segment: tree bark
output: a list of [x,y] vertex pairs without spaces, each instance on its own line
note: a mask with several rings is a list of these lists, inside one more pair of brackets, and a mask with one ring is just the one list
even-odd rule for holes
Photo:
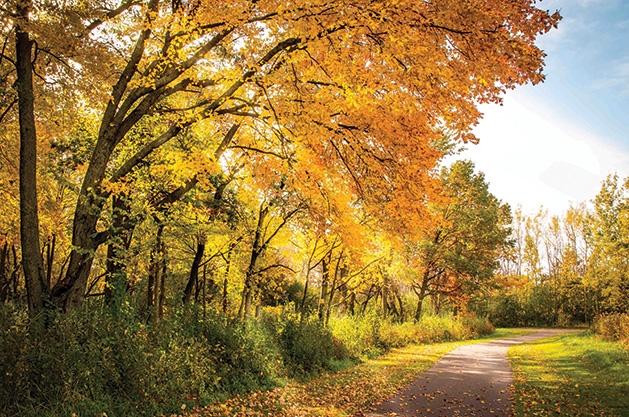
[[147,310],[149,320],[156,321],[161,315],[161,305],[163,298],[164,283],[165,263],[164,257],[163,230],[164,226],[159,224],[157,232],[155,245],[151,251],[150,264],[149,269],[147,289]]
[[423,303],[425,297],[428,289],[428,271],[425,271],[423,279],[419,291],[415,291],[418,297],[418,301],[414,317],[414,322],[419,322],[421,318]]
[[238,243],[242,239],[240,238],[234,242],[230,243],[226,259],[226,267],[224,275],[223,283],[222,304],[222,310],[224,315],[227,315],[229,305],[228,294],[228,287],[229,273],[231,265],[231,256],[233,251]]
[[106,270],[106,285],[104,291],[106,304],[113,306],[116,299],[120,300],[122,296],[128,289],[128,285],[125,267],[125,261],[126,253],[130,246],[135,227],[135,223],[130,218],[130,209],[128,201],[128,196],[115,196],[112,200],[112,218],[111,237],[107,247]]
[[[326,303],[328,296],[328,291],[330,270],[329,265],[329,258],[327,259],[323,259],[321,264],[322,266],[322,277],[321,284],[320,293],[317,312],[319,320],[323,322],[325,315],[325,309]],[[331,257],[331,251],[330,254]]]
[[37,189],[37,140],[34,109],[33,67],[32,58],[32,44],[29,32],[25,29],[32,6],[32,1],[20,1],[17,6],[16,49],[17,86],[20,140],[19,182],[20,204],[20,233],[22,253],[22,262],[26,286],[29,311],[32,316],[36,315],[43,309],[48,293],[48,288],[46,280],[40,246]]
[[263,230],[265,220],[269,210],[263,201],[260,207],[256,229],[252,246],[250,261],[245,277],[245,281],[238,316],[247,319],[249,315],[252,301],[255,270],[258,259],[264,250],[267,242],[264,241]]
[[204,236],[199,235],[197,238],[197,246],[195,254],[191,267],[188,281],[183,294],[182,301],[184,305],[188,305],[192,297],[193,292],[198,285],[198,277],[200,264],[204,254],[206,242]]

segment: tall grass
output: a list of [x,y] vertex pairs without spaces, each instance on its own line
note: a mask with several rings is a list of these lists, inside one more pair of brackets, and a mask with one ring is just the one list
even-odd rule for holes
[[123,416],[169,414],[180,410],[183,403],[188,407],[210,403],[237,393],[274,387],[290,377],[307,379],[325,372],[337,370],[366,357],[373,357],[392,348],[416,343],[468,339],[494,330],[487,321],[475,318],[427,317],[419,323],[393,324],[374,314],[361,316],[332,318],[327,328],[315,317],[301,317],[288,307],[267,308],[260,319],[243,324],[209,311],[205,315],[193,308],[172,313],[157,325],[149,324],[126,303],[123,308],[115,313],[105,308],[94,306],[84,310],[51,318],[49,328],[36,330],[23,312],[4,304],[0,309],[0,416],[92,416],[96,415]]
[[282,374],[282,360],[271,334],[254,322],[246,326],[232,324],[217,316],[208,316],[205,320],[194,312],[174,315],[157,326],[147,324],[130,310],[115,314],[100,308],[57,316],[48,329],[36,332],[29,328],[27,317],[5,308],[1,308],[2,336],[0,340],[0,371],[8,378],[0,378],[0,416],[70,416],[74,413],[79,416],[108,415],[151,415],[178,410],[184,402],[190,405],[207,403],[234,393],[273,386]]
[[393,348],[403,347],[410,344],[433,343],[438,342],[464,340],[490,334],[494,331],[494,326],[485,318],[480,318],[473,316],[456,317],[450,316],[425,316],[417,323],[412,322],[398,323],[384,320],[373,312],[362,316],[345,316],[336,318],[330,321],[330,329],[333,335],[339,339],[353,358],[374,357]]
[[621,345],[628,349],[629,349],[629,314],[625,313],[616,313],[612,314],[600,315],[596,317],[592,326],[592,330],[607,340],[620,342]]

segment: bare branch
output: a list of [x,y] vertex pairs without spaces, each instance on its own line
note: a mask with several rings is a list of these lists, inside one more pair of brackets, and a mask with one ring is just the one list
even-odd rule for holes
[[15,104],[18,102],[17,98],[15,98],[3,112],[0,116],[0,122],[1,124],[4,118]]

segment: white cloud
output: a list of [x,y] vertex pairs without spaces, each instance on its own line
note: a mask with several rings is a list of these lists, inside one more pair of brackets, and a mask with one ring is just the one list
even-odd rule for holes
[[505,97],[503,106],[484,106],[485,118],[474,131],[480,139],[480,144],[469,148],[455,159],[470,159],[475,162],[477,169],[484,172],[489,183],[491,192],[514,207],[520,204],[525,212],[532,213],[544,205],[552,214],[562,214],[570,204],[592,199],[598,192],[602,180],[610,173],[617,172],[624,177],[629,171],[629,155],[609,147],[604,139],[587,132],[570,121],[560,119],[542,104],[516,92]]

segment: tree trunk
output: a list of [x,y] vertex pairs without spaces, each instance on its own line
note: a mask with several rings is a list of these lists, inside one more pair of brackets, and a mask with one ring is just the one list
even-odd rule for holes
[[56,245],[56,236],[54,233],[48,242],[47,241],[46,248],[45,268],[46,280],[46,284],[47,288],[52,288],[52,276],[54,259],[55,255]]
[[32,57],[32,43],[30,39],[30,35],[24,28],[28,22],[33,1],[19,1],[17,8],[18,23],[16,27],[16,60],[18,105],[20,138],[19,182],[20,204],[20,233],[22,253],[22,262],[26,286],[29,311],[32,316],[36,315],[43,309],[49,290],[46,281],[40,247],[37,188],[37,140],[34,110],[33,68]]
[[165,297],[165,282],[167,274],[167,269],[166,254],[165,245],[162,239],[160,242],[160,250],[161,254],[160,263],[159,286],[159,291],[156,298],[156,319],[160,321],[163,317],[163,312]]
[[10,287],[10,283],[8,271],[9,257],[9,252],[8,243],[5,242],[4,246],[0,250],[0,302],[4,303],[8,300],[8,296]]
[[128,288],[127,276],[125,269],[125,260],[132,238],[135,227],[135,223],[132,222],[129,215],[130,209],[127,196],[115,196],[112,201],[112,220],[111,235],[109,243],[107,247],[106,270],[106,285],[104,291],[106,304],[113,305],[116,299],[121,300],[123,294],[127,292]]
[[362,314],[364,314],[368,305],[368,302],[371,300],[372,296],[372,292],[374,288],[374,285],[371,285],[369,289],[365,299],[362,304],[361,313]]
[[406,316],[402,298],[401,297],[399,291],[395,291],[395,296],[398,302],[399,306],[399,308],[400,322],[404,322],[406,319],[405,314]]
[[355,314],[356,295],[353,291],[350,295],[350,297],[348,305],[348,310],[351,316],[354,316]]
[[226,315],[228,310],[229,305],[228,298],[228,284],[229,274],[231,263],[231,257],[232,251],[235,246],[234,244],[230,244],[229,250],[227,256],[226,263],[226,267],[223,282],[222,305],[222,310],[224,315]]
[[[207,282],[207,265],[206,263],[203,267],[203,272],[202,295],[202,299],[203,317],[205,320],[207,311],[206,312],[207,296],[206,286]],[[198,301],[198,298],[197,300],[194,301]],[[198,290],[197,293],[198,295]]]
[[163,276],[160,280],[160,277],[165,271],[164,250],[162,238],[164,225],[160,224],[158,227],[155,245],[151,251],[150,260],[147,289],[147,312],[149,320],[157,320],[160,315],[161,306],[159,302],[163,300],[163,296],[164,284]]
[[329,289],[329,294],[327,304],[325,310],[325,325],[328,326],[330,317],[337,286],[340,277],[342,283],[343,277],[342,272],[341,263],[343,259],[343,251],[341,251],[337,260],[332,279],[332,283]]
[[381,309],[382,319],[386,319],[388,313],[387,292],[387,288],[386,277],[384,282],[381,288]]
[[200,264],[204,254],[206,242],[205,236],[198,235],[197,240],[197,246],[195,254],[191,267],[188,281],[184,291],[182,301],[184,305],[188,305],[192,297],[192,293],[198,285],[198,277]]
[[305,307],[307,298],[307,294],[309,285],[310,270],[309,269],[306,275],[303,293],[300,305],[300,308],[299,308],[302,319],[305,312]]
[[424,275],[421,286],[419,292],[415,291],[418,297],[418,302],[414,317],[414,322],[419,322],[421,318],[423,303],[425,297],[428,289],[428,271]]
[[249,316],[251,307],[253,292],[256,265],[258,259],[262,253],[266,244],[265,240],[263,227],[269,208],[265,206],[264,201],[260,206],[260,207],[256,229],[252,246],[250,262],[245,277],[245,281],[238,316],[246,320]]
[[317,313],[318,313],[319,320],[324,321],[325,308],[328,295],[329,277],[330,272],[329,269],[329,263],[327,259],[323,259],[321,264],[322,266],[322,277],[318,307]]

